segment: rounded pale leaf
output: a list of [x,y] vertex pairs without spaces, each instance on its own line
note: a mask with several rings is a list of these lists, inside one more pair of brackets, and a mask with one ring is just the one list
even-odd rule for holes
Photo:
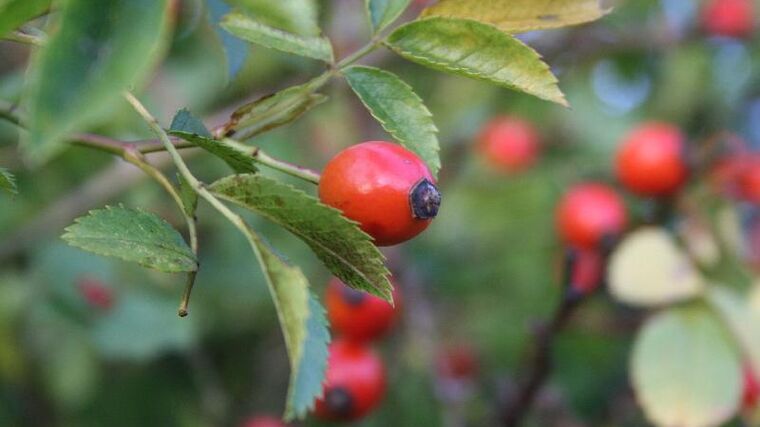
[[695,218],[687,218],[678,226],[678,231],[687,248],[697,262],[705,266],[715,266],[720,260],[720,249],[719,244],[710,229],[709,225]]
[[752,366],[755,372],[760,372],[760,313],[752,308],[752,295],[748,298],[732,289],[720,286],[712,286],[707,293],[707,300],[721,317],[744,352],[744,357]]
[[632,382],[637,399],[649,420],[655,425],[665,427],[703,427],[716,426],[727,420],[736,413],[740,399],[741,383],[741,365],[739,356],[730,337],[717,317],[703,304],[664,311],[649,320],[640,332],[634,345],[631,364]]
[[647,227],[631,233],[618,247],[611,256],[608,274],[610,290],[614,297],[623,302],[635,305],[660,305],[688,299],[701,293],[704,288],[704,281],[689,259],[678,247],[670,235],[661,228]]

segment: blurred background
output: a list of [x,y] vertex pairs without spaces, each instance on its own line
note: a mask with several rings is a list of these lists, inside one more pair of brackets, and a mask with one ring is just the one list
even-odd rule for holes
[[[521,38],[542,53],[557,75],[572,107],[567,109],[494,86],[427,70],[381,49],[362,62],[391,69],[412,85],[433,113],[442,144],[442,212],[425,233],[411,242],[384,250],[404,300],[400,323],[388,338],[377,345],[388,367],[388,392],[380,408],[356,426],[494,426],[501,406],[523,374],[535,323],[549,316],[561,295],[560,270],[563,250],[554,227],[554,207],[567,186],[589,179],[612,182],[612,158],[623,136],[639,122],[655,119],[676,123],[694,143],[726,130],[760,150],[760,39],[738,40],[707,35],[700,29],[698,0],[643,0],[620,2],[612,14],[587,26],[524,34]],[[182,217],[162,190],[132,166],[106,155],[73,146],[39,169],[26,167],[17,151],[17,128],[0,120],[0,165],[17,175],[19,195],[0,195],[0,426],[238,426],[253,414],[281,414],[287,387],[288,364],[280,328],[265,283],[246,241],[210,209],[201,206],[199,227],[201,267],[187,319],[175,315],[185,278],[146,270],[128,263],[89,254],[67,245],[58,237],[75,216],[108,203],[142,206],[182,228]],[[258,47],[238,47],[230,62],[239,70],[232,78],[215,22],[226,7],[220,1],[182,0],[170,51],[141,97],[164,125],[178,108],[187,106],[211,127],[224,121],[235,105],[303,81],[321,71],[316,63]],[[525,425],[540,426],[647,426],[629,386],[627,365],[632,338],[644,313],[617,305],[601,292],[572,317],[554,349],[556,367]],[[256,143],[274,156],[318,170],[340,149],[364,140],[388,138],[344,83],[335,81],[325,91],[332,98],[291,125],[260,136]],[[542,151],[536,164],[521,173],[506,174],[492,169],[476,151],[476,135],[491,118],[507,113],[532,122],[540,134]],[[368,36],[362,1],[321,0],[320,21],[340,57],[363,45]],[[250,215],[249,221],[285,256],[302,267],[321,296],[330,276],[302,242],[270,223]],[[19,101],[30,48],[19,43],[0,42],[0,100]],[[149,130],[126,105],[94,131],[127,140],[151,138]],[[224,162],[188,151],[190,166],[204,181],[228,173]],[[452,357],[466,366],[453,379],[440,366]],[[649,210],[647,202],[628,198],[633,217]],[[417,1],[407,14],[412,18],[427,2]],[[161,155],[150,156],[152,161],[169,165]],[[324,425],[310,419],[293,425]]]

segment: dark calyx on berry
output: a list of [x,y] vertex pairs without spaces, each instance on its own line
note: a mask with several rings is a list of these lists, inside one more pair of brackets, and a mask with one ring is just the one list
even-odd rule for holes
[[412,208],[413,218],[425,220],[435,218],[438,212],[441,202],[441,194],[436,186],[426,178],[422,178],[412,189],[410,193],[410,203]]
[[354,404],[353,399],[349,391],[342,387],[333,387],[326,390],[325,395],[324,402],[332,417],[340,419],[347,419],[352,417]]
[[347,286],[343,286],[341,290],[342,296],[345,302],[351,306],[355,306],[360,305],[364,301],[365,295],[363,292],[353,289]]

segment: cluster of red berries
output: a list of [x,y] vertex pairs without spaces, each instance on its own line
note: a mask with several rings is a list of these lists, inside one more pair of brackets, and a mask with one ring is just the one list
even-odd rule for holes
[[748,37],[753,33],[755,26],[755,15],[754,0],[708,0],[703,7],[701,14],[701,21],[703,29],[709,34],[716,36],[738,38],[744,38]]
[[[600,282],[604,262],[600,252],[610,249],[605,247],[616,240],[627,226],[627,213],[623,200],[612,187],[602,183],[590,182],[576,185],[565,194],[558,207],[556,221],[559,232],[564,242],[576,250],[576,257],[571,277],[571,286],[583,293],[591,292]],[[619,147],[615,161],[615,174],[619,182],[628,190],[638,196],[657,199],[670,197],[680,190],[687,180],[689,172],[685,137],[677,127],[668,123],[650,122],[639,125],[626,136]]]
[[395,306],[377,297],[350,288],[334,277],[328,285],[326,292],[326,305],[328,317],[333,331],[337,337],[330,345],[323,397],[316,402],[315,415],[320,419],[334,421],[351,421],[364,417],[375,408],[381,401],[386,389],[386,376],[384,364],[379,355],[371,348],[371,342],[387,334],[396,320],[400,302],[396,286],[393,293]]
[[[325,300],[328,317],[332,330],[336,337],[329,346],[329,354],[322,398],[316,402],[314,414],[317,418],[328,421],[354,421],[365,416],[378,406],[384,395],[386,387],[386,376],[384,363],[377,352],[371,346],[371,342],[380,338],[388,333],[396,321],[400,303],[399,293],[394,283],[393,297],[395,306],[382,299],[348,287],[335,277],[329,281],[326,291]],[[286,427],[279,419],[269,416],[258,416],[243,422],[242,427]]]

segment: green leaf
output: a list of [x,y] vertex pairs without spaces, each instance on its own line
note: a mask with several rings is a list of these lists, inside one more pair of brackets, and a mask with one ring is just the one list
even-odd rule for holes
[[198,200],[198,195],[197,193],[182,175],[178,173],[177,178],[179,185],[179,192],[183,207],[183,209],[190,217],[194,216],[197,208]]
[[610,258],[607,274],[611,294],[618,300],[628,304],[644,306],[654,306],[673,303],[696,297],[702,293],[706,286],[704,279],[685,253],[679,248],[671,235],[664,229],[650,226],[641,228],[629,234],[617,247]]
[[387,277],[389,273],[384,264],[384,257],[372,242],[371,238],[359,228],[356,223],[344,217],[340,211],[322,204],[315,198],[290,186],[262,176],[250,175],[238,175],[224,178],[212,184],[210,190],[219,196],[255,212],[284,227],[307,243],[319,258],[333,273],[345,283],[357,289],[363,290],[390,301],[392,288]]
[[1,189],[11,194],[17,194],[17,188],[15,179],[14,175],[5,169],[0,167],[0,189]]
[[328,97],[314,92],[326,79],[317,79],[305,84],[291,87],[270,95],[265,96],[257,100],[239,107],[231,116],[225,128],[225,134],[235,133],[241,135],[239,139],[247,139],[264,132],[292,122],[314,107],[326,101]]
[[730,337],[714,314],[702,304],[667,310],[648,320],[636,339],[632,353],[631,368],[632,382],[638,402],[642,405],[645,413],[653,424],[666,427],[695,427],[716,426],[728,420],[737,411],[742,387],[740,358]]
[[31,66],[27,96],[29,132],[24,145],[27,155],[33,160],[42,161],[60,149],[60,142],[69,134],[86,128],[109,115],[121,99],[122,91],[137,83],[147,74],[164,44],[168,1],[162,0],[117,0],[98,3],[96,8],[89,0],[70,0],[65,2],[59,20],[49,27],[54,30],[45,46],[38,52]]
[[409,5],[411,0],[366,0],[366,7],[372,23],[375,33],[379,32],[395,21],[406,9]]
[[707,293],[707,300],[724,321],[730,331],[743,350],[746,358],[751,364],[755,372],[760,372],[760,313],[752,309],[746,296],[742,296],[729,288],[718,286],[712,286]]
[[350,86],[370,112],[391,135],[401,144],[415,153],[426,162],[432,174],[436,176],[441,166],[439,155],[439,143],[436,135],[437,129],[432,119],[432,115],[423,102],[416,94],[411,87],[394,74],[377,68],[362,66],[353,66],[344,70],[344,74]]
[[323,37],[315,37],[301,36],[283,31],[256,21],[238,12],[232,12],[224,17],[221,22],[221,26],[230,33],[244,40],[277,50],[324,61],[328,63],[333,62],[333,51],[329,40]]
[[478,21],[495,25],[507,32],[511,33],[562,27],[584,23],[596,20],[608,13],[612,8],[602,8],[600,0],[442,0],[424,10],[422,16],[438,16],[474,19]]
[[512,36],[491,25],[472,20],[435,17],[408,23],[396,29],[388,38],[386,44],[402,57],[430,68],[485,81],[504,87],[524,92],[540,98],[567,106],[567,102],[557,85],[557,80],[535,51]]
[[218,140],[183,131],[172,131],[168,131],[169,134],[183,139],[201,148],[225,161],[233,170],[239,173],[249,172],[253,173],[257,171],[254,161],[252,157],[242,152],[224,140]]
[[52,0],[4,0],[0,2],[0,38],[2,38],[28,21],[42,14],[50,7]]
[[212,138],[212,136],[201,120],[192,115],[188,109],[180,109],[175,115],[171,123],[170,128],[171,131],[181,131],[190,133],[208,138]]
[[318,9],[315,0],[283,0],[279,1],[265,0],[227,0],[227,3],[242,10],[247,15],[253,17],[263,23],[282,30],[301,35],[308,36],[317,36],[321,32],[318,26]]
[[289,357],[291,370],[285,416],[287,420],[302,417],[313,407],[315,399],[322,394],[324,376],[327,364],[329,336],[324,310],[315,298],[310,294],[308,281],[299,268],[289,265],[273,252],[265,242],[252,230],[246,225],[246,236],[259,260],[276,307]]
[[184,272],[197,270],[196,258],[180,234],[165,221],[156,215],[139,209],[133,209],[120,206],[89,211],[88,215],[76,219],[74,224],[68,226],[62,238],[71,245],[101,255],[110,256],[137,263],[143,266],[166,272]]

